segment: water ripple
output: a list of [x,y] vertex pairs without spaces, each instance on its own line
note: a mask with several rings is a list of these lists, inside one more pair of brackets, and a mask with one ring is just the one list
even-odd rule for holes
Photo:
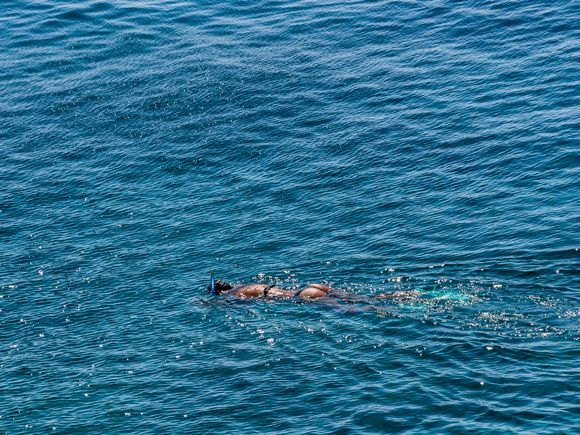
[[[280,432],[304,433],[449,432],[576,432],[577,426],[579,314],[578,133],[578,16],[574,2],[445,1],[244,1],[233,3],[169,0],[146,2],[92,0],[77,4],[8,0],[2,4],[0,51],[0,371],[0,431],[5,433]],[[320,280],[365,297],[392,291],[419,290],[421,299],[338,305],[228,301],[205,294],[209,270],[233,282],[261,281],[296,288]]]

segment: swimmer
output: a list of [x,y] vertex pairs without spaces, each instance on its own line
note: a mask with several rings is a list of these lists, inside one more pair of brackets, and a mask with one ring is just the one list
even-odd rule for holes
[[381,294],[372,297],[359,295],[332,288],[324,284],[317,283],[309,285],[296,291],[283,289],[275,285],[257,284],[245,284],[235,286],[219,280],[215,280],[212,275],[208,291],[215,295],[221,295],[243,299],[265,298],[272,299],[296,299],[307,301],[326,299],[333,299],[351,303],[358,302],[369,302],[373,300],[400,299],[416,299],[420,297],[421,293],[415,290],[394,292]]

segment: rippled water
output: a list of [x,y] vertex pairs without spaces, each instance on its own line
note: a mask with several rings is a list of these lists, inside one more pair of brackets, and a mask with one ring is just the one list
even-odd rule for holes
[[[573,432],[579,430],[580,358],[579,76],[579,10],[577,1],[237,1],[6,1],[0,7],[0,429],[6,433],[223,433],[280,432],[305,433],[448,432]],[[416,288],[425,294],[419,302],[385,301],[369,312],[362,306],[260,302],[233,303],[205,294],[210,270],[230,282],[275,282],[290,287],[321,280],[362,295]]]

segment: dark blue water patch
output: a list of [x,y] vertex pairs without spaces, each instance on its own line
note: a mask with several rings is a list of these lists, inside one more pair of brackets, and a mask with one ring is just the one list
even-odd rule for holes
[[[71,5],[53,1],[34,3],[11,0],[0,7],[0,301],[0,428],[4,433],[47,432],[217,432],[367,433],[384,432],[577,432],[579,275],[577,29],[575,2],[477,2],[259,1],[218,4],[200,1],[148,3],[94,1]],[[356,294],[355,304],[234,301],[209,296],[205,289],[210,271],[231,282],[267,282],[294,289],[319,280]],[[378,293],[415,290],[422,296],[415,300],[373,301]]]

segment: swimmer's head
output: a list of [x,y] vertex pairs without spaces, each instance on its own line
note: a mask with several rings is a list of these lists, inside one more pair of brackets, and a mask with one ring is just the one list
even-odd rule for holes
[[207,290],[211,293],[218,295],[225,291],[229,290],[233,288],[233,286],[227,283],[223,282],[219,280],[214,280],[213,283],[213,289],[212,286],[212,282],[207,288]]

